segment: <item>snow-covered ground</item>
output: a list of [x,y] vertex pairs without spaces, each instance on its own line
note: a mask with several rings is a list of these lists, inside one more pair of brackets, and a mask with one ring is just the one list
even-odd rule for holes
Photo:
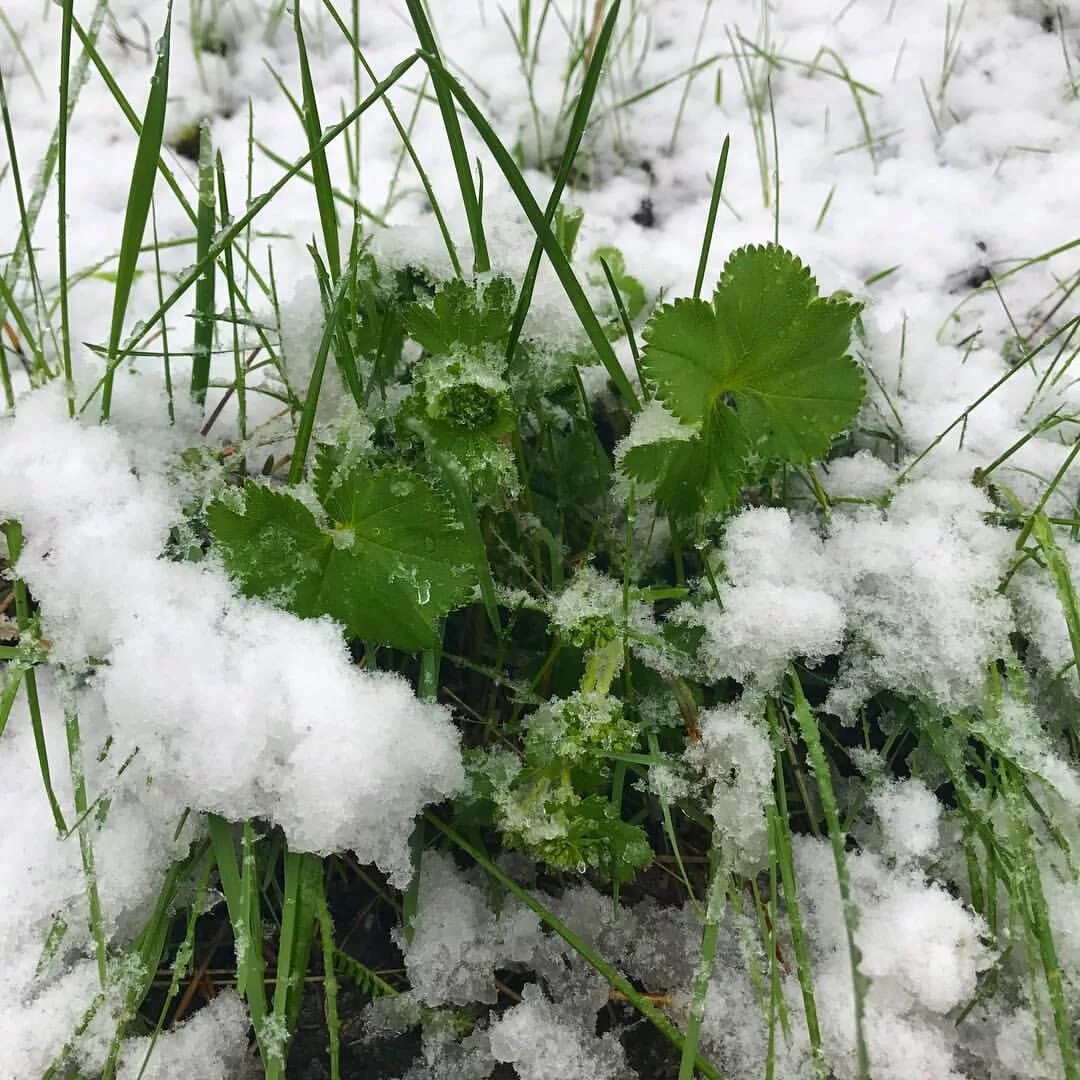
[[[841,514],[826,540],[782,509],[745,514],[724,538],[724,605],[704,618],[708,672],[769,691],[794,657],[825,657],[854,635],[830,706],[844,716],[880,689],[919,696],[946,713],[978,708],[986,662],[1003,656],[1017,627],[1029,638],[1032,664],[1055,675],[1074,655],[1052,579],[1029,564],[999,593],[1016,537],[989,523],[990,501],[969,481],[1048,417],[1076,413],[1080,398],[1056,343],[965,416],[1015,359],[1071,319],[1080,258],[1076,189],[1080,155],[1080,13],[1038,0],[715,0],[626,0],[568,204],[584,210],[576,267],[598,305],[607,294],[591,252],[614,245],[650,299],[690,295],[721,142],[732,139],[707,284],[734,248],[777,238],[812,267],[825,293],[845,289],[866,302],[858,353],[870,374],[864,426],[896,433],[899,463],[861,453],[832,463],[820,482],[833,498],[877,496],[922,450],[931,449],[890,509]],[[94,843],[105,931],[122,943],[141,925],[169,864],[186,852],[202,811],[274,821],[304,851],[351,850],[405,884],[411,823],[422,806],[460,790],[464,778],[449,710],[416,700],[402,679],[363,673],[350,664],[336,629],[236,597],[222,571],[158,558],[190,491],[168,480],[176,452],[198,443],[202,417],[177,397],[177,423],[169,425],[161,365],[138,357],[118,375],[109,428],[69,423],[59,385],[36,392],[0,423],[0,519],[18,519],[27,543],[18,571],[39,603],[53,655],[73,666],[105,658],[90,686],[39,678],[58,799],[73,824],[63,721],[77,700],[91,798],[108,791],[112,805]],[[954,1023],[1002,946],[968,905],[929,880],[962,863],[956,825],[921,781],[882,783],[853,870],[874,1078],[1062,1077],[1046,1001],[992,1000]],[[0,953],[7,982],[0,1008],[0,1077],[36,1078],[62,1053],[98,991],[77,836],[59,841],[42,785],[27,705],[21,692],[0,742]],[[166,143],[208,117],[237,212],[275,181],[308,146],[276,76],[299,95],[299,60],[289,11],[269,0],[178,0],[173,16]],[[592,0],[553,3],[527,76],[501,9],[516,27],[518,7],[489,0],[430,0],[442,53],[508,146],[517,147],[541,204],[566,133],[560,125],[572,28],[595,17]],[[116,263],[137,136],[92,64],[70,123],[67,234],[76,403],[90,396],[104,365],[88,346],[108,341]],[[416,996],[427,1006],[484,999],[475,987],[506,960],[555,971],[564,961],[523,910],[492,913],[476,883],[436,859],[426,861],[420,901],[444,916],[406,948]],[[532,990],[467,1050],[431,1044],[417,1076],[487,1076],[495,1061],[513,1062],[523,1080],[626,1075],[619,1048],[580,1024],[581,1002],[605,1002],[605,989],[574,967],[563,1002]],[[61,9],[42,0],[3,0],[0,59],[24,197],[28,200],[56,127]],[[428,201],[379,102],[360,119],[359,201],[389,227],[372,231],[378,259],[451,271]],[[322,236],[314,188],[298,176],[257,216],[250,257],[264,275],[271,248],[288,357],[317,343],[323,317],[306,243]],[[809,838],[795,852],[819,963],[817,1002],[835,1076],[855,1076],[850,969],[830,852]],[[608,901],[585,889],[550,902],[643,985],[660,984],[660,958],[688,986],[700,935],[691,915],[640,909],[615,926]],[[761,1076],[767,1026],[742,960],[748,927],[725,926],[701,1044],[732,1078]],[[232,1076],[248,1036],[241,1002],[229,995],[159,1043],[146,1076]],[[112,0],[97,43],[108,70],[141,116],[166,5]],[[355,104],[354,54],[319,0],[303,0],[302,17],[324,126]],[[483,162],[484,213],[493,268],[520,280],[535,236],[481,141],[465,128],[473,158]],[[1051,787],[1075,843],[1080,782],[1029,707],[1010,702],[1008,750]],[[432,97],[417,110],[412,139],[467,265],[468,233],[443,122]],[[993,476],[1030,509],[1064,462],[1077,432],[1068,421],[1027,440]],[[417,48],[403,0],[359,2],[359,41],[380,77]],[[1080,988],[1080,886],[1046,862],[1046,886],[1065,985]],[[154,210],[164,269],[178,272],[195,261],[192,223],[159,179]],[[749,763],[760,758],[745,716],[709,715],[700,752]],[[567,341],[581,333],[554,273],[542,272],[529,326]],[[739,842],[759,846],[771,771],[719,808]],[[55,181],[47,190],[33,239],[37,273],[50,296],[58,276]],[[794,1046],[777,1052],[777,1077],[811,1076],[798,982],[784,986]],[[0,154],[0,269],[20,236],[15,172]],[[104,1007],[81,1038],[79,1057],[90,1075],[108,1055],[113,1010]],[[159,306],[151,254],[144,255],[128,309],[128,329]],[[417,63],[390,95],[407,123],[424,77]],[[171,151],[166,157],[193,205],[197,200],[194,162]],[[1067,477],[1045,507],[1050,515],[1073,516],[1076,487]],[[348,191],[347,136],[330,144],[330,174]],[[250,394],[248,424],[256,432],[281,406]],[[190,341],[190,296],[169,317],[175,340]],[[138,1076],[145,1045],[131,1040],[119,1075]],[[233,402],[213,429],[218,442],[236,434]],[[1076,672],[1061,679],[1065,710],[1076,709]],[[61,922],[68,933],[52,960],[46,944]],[[255,315],[271,318],[269,304],[252,286]],[[174,357],[172,379],[186,387],[185,358]],[[1080,572],[1080,549],[1061,536],[1068,560]],[[78,0],[75,14],[89,26],[95,5]],[[265,454],[258,433],[249,447],[254,468]]]

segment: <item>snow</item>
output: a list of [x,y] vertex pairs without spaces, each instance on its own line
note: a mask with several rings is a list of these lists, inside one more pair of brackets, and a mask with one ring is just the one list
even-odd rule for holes
[[704,627],[701,658],[712,679],[730,677],[771,690],[794,658],[817,662],[844,649],[840,677],[829,698],[829,709],[847,718],[875,692],[885,689],[922,699],[943,710],[969,708],[981,701],[986,663],[1006,655],[1013,616],[1011,605],[997,590],[1013,551],[1013,536],[985,521],[991,507],[984,495],[962,479],[922,478],[903,484],[887,508],[844,504],[821,536],[817,526],[782,509],[745,510],[729,524],[719,556],[723,575],[718,602],[707,603],[698,611],[684,607],[675,618]]
[[246,1054],[249,1019],[246,1007],[234,991],[225,991],[217,996],[204,1008],[199,1010],[190,1020],[159,1036],[147,1061],[146,1055],[150,1042],[149,1037],[128,1040],[122,1055],[118,1075],[121,1080],[168,1080],[181,1076],[198,1077],[202,1080],[230,1080],[238,1074]]
[[573,1012],[557,1009],[534,983],[524,989],[521,1003],[504,1013],[491,1027],[490,1036],[492,1053],[498,1061],[512,1063],[520,1080],[629,1080],[638,1074],[627,1067],[622,1048],[613,1032],[598,1038],[585,1027],[580,1017]]
[[767,855],[765,805],[771,801],[774,770],[774,751],[764,724],[763,709],[759,708],[756,716],[748,702],[740,701],[732,705],[719,706],[704,713],[700,721],[700,741],[688,748],[687,757],[700,765],[711,783],[711,812],[724,855],[735,871],[748,876],[761,868]]
[[943,808],[926,784],[918,779],[909,779],[889,784],[872,795],[871,804],[880,822],[883,834],[883,851],[899,859],[919,859],[932,855],[940,842],[940,821]]
[[[881,690],[916,699],[932,714],[977,715],[984,702],[987,666],[1012,657],[1011,635],[1021,632],[1039,677],[1037,704],[1008,700],[997,725],[972,726],[1040,779],[1052,806],[1080,806],[1080,783],[1057,738],[1080,686],[1060,599],[1044,568],[1028,562],[999,593],[1017,537],[992,521],[993,502],[970,480],[1044,418],[1077,412],[1080,388],[1050,349],[1031,365],[1010,366],[1016,329],[1054,332],[1068,315],[1053,308],[1080,265],[1077,249],[1007,272],[1069,240],[1080,156],[1076,11],[1031,0],[895,3],[890,0],[736,0],[708,9],[698,0],[650,0],[627,9],[581,162],[589,178],[564,200],[584,211],[576,265],[598,309],[609,303],[605,285],[589,281],[588,253],[614,243],[651,300],[690,294],[720,140],[730,130],[732,149],[705,291],[732,248],[773,235],[746,100],[731,56],[682,81],[622,109],[617,104],[685,68],[701,32],[701,57],[727,53],[743,34],[761,98],[766,68],[750,45],[787,57],[771,72],[780,186],[779,238],[813,267],[824,291],[847,289],[868,301],[855,350],[873,374],[857,433],[818,477],[832,508],[748,509],[733,518],[710,556],[721,595],[674,615],[705,630],[697,660],[712,681],[738,680],[744,697],[704,711],[692,762],[712,784],[712,817],[740,867],[760,867],[773,758],[756,703],[780,686],[790,663],[839,660],[840,680],[825,706],[848,722]],[[70,823],[73,801],[61,719],[74,693],[91,796],[109,795],[109,813],[92,834],[107,937],[125,945],[144,921],[166,866],[186,852],[205,811],[280,824],[296,849],[353,851],[403,884],[411,874],[407,841],[417,812],[463,786],[456,731],[445,708],[417,701],[402,679],[358,671],[329,621],[304,621],[235,594],[220,567],[161,558],[183,505],[216,485],[174,475],[179,451],[236,438],[235,399],[205,441],[182,393],[168,425],[161,367],[149,356],[121,366],[110,426],[96,425],[96,402],[74,423],[53,387],[24,395],[0,424],[0,517],[20,520],[27,545],[18,568],[40,606],[41,634],[78,689],[40,677],[53,778]],[[864,971],[873,977],[867,1021],[875,1078],[967,1076],[958,1038],[994,1077],[1061,1076],[1052,1036],[1039,1059],[1031,1002],[975,1008],[958,1036],[948,1014],[969,1000],[991,959],[978,918],[923,874],[941,857],[948,811],[919,777],[876,787],[869,804],[879,829],[852,858]],[[1,1077],[40,1075],[64,1045],[98,989],[77,840],[55,838],[21,694],[0,741],[0,948],[9,982],[0,1015]],[[236,210],[246,199],[249,103],[255,139],[291,161],[307,147],[269,68],[295,88],[297,55],[287,18],[275,26],[269,6],[176,3],[167,135],[209,116]],[[429,852],[421,881],[423,921],[405,954],[415,990],[426,1003],[490,1001],[493,966],[542,953],[533,916],[508,905],[495,916],[481,887]],[[571,43],[552,18],[530,92],[496,5],[431,0],[442,52],[469,77],[500,135],[533,166],[561,150],[558,116]],[[430,1041],[430,1076],[470,1075],[505,1061],[523,1078],[625,1075],[617,1047],[532,985],[468,1052]],[[100,77],[91,73],[71,121],[68,238],[71,269],[90,269],[119,247],[135,136]],[[324,322],[306,243],[321,232],[312,188],[296,178],[258,219],[251,255],[263,272],[272,245],[288,378],[305,384]],[[372,240],[380,265],[450,273],[429,206],[380,104],[363,117],[359,199],[392,224]],[[31,187],[55,125],[60,8],[31,0],[6,0],[0,54],[24,185]],[[620,930],[608,899],[577,889],[551,901],[651,986],[687,981],[696,953],[693,913],[636,909]],[[796,845],[827,1042],[839,1077],[853,1075],[851,988],[830,854],[809,839]],[[760,1009],[733,938],[710,988],[704,1037],[733,1077],[759,1075],[765,1036]],[[226,994],[157,1044],[147,1075],[229,1075],[243,1047],[246,1019],[236,998]],[[139,114],[157,37],[167,5],[114,0],[98,48]],[[624,625],[622,581],[587,565],[551,603],[554,625],[587,646]],[[81,343],[107,340],[115,259],[71,287],[75,383],[80,404],[102,373],[102,359]],[[485,160],[485,216],[496,269],[520,276],[533,242],[512,195],[470,132],[470,158]],[[304,6],[324,124],[352,97],[352,54],[317,3]],[[1061,464],[1075,431],[1068,422],[1028,440],[990,478],[1031,504]],[[470,256],[450,152],[436,108],[424,105],[411,135],[468,266]],[[379,74],[416,48],[401,2],[362,6],[361,40]],[[1079,981],[1075,883],[1044,853],[1048,899],[1067,981]],[[580,344],[580,333],[556,279],[544,268],[528,324],[554,341]],[[193,263],[192,224],[160,185],[154,209],[167,274]],[[280,450],[279,401],[250,394],[251,461]],[[55,182],[46,193],[33,244],[46,290],[57,280]],[[794,1044],[781,1050],[779,1075],[810,1076],[797,986],[785,980]],[[616,450],[690,433],[652,402]],[[115,994],[72,1053],[93,1069],[108,1047]],[[662,560],[669,531],[638,509],[635,559]],[[185,386],[190,299],[170,313],[175,385]],[[158,307],[153,273],[134,281],[128,327]],[[192,49],[198,17],[215,19],[224,55]],[[281,171],[256,147],[250,187],[262,192]],[[319,420],[332,420],[344,395],[332,364]],[[391,97],[407,117],[420,81],[418,65]],[[11,173],[0,167],[2,220],[18,221]],[[682,775],[656,768],[652,787],[673,797],[687,791]],[[69,926],[56,957],[36,971],[55,919]],[[632,600],[629,624],[641,636],[657,632],[649,608]],[[192,163],[167,152],[182,189],[195,200]],[[1071,516],[1075,485],[1064,484],[1046,511]],[[329,148],[331,173],[345,185],[343,140]],[[126,1077],[146,1045],[132,1039],[121,1056]],[[1058,535],[1069,564],[1080,575],[1080,544]],[[984,266],[1001,287],[967,294]],[[270,301],[251,287],[256,317],[271,321]],[[542,202],[549,180],[532,167],[525,174]],[[973,401],[1007,375],[1002,387],[957,425]],[[598,397],[607,376],[595,368],[582,381]],[[898,487],[901,470],[925,449],[928,456]],[[647,198],[656,227],[633,222]],[[36,322],[24,273],[17,296]],[[93,4],[74,4],[85,25]]]
[[89,427],[68,421],[54,396],[39,393],[0,425],[0,490],[6,491],[6,510],[23,524],[26,547],[17,569],[43,606],[42,627],[55,656],[76,664],[89,655],[104,661],[90,678],[107,714],[117,751],[124,756],[138,748],[138,769],[154,783],[156,798],[179,818],[185,807],[221,813],[231,818],[262,817],[282,825],[295,849],[326,852],[350,848],[403,882],[410,876],[407,840],[412,820],[426,803],[457,790],[464,780],[454,730],[445,709],[417,701],[402,679],[362,672],[350,664],[338,627],[326,620],[301,620],[260,602],[238,598],[221,570],[160,559],[176,505],[160,483],[134,474],[124,441],[114,429]]
[[474,1001],[495,1003],[494,970],[530,960],[539,924],[537,916],[514,901],[508,901],[497,916],[491,911],[483,890],[457,872],[449,856],[431,851],[423,856],[418,896],[418,916],[411,941],[401,940],[413,995],[429,1007],[452,1003],[464,1005]]

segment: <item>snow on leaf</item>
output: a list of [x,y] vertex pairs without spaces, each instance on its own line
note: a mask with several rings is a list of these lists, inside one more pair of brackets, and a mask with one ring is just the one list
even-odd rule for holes
[[305,505],[289,494],[248,482],[242,511],[219,500],[208,509],[208,521],[225,564],[245,594],[266,597],[304,618],[328,615],[342,623],[350,634],[374,642],[414,651],[436,644],[435,620],[467,600],[477,579],[465,535],[445,498],[421,477],[400,468],[373,469],[357,460],[318,487],[329,522],[324,528]]

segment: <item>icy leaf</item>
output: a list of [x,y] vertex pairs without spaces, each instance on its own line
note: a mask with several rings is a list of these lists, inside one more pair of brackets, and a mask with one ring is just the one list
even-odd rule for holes
[[374,470],[358,460],[330,477],[320,476],[319,495],[329,520],[324,528],[305,505],[289,494],[248,482],[242,511],[236,511],[220,499],[209,508],[208,521],[225,564],[245,594],[265,597],[303,617],[328,615],[342,623],[351,636],[412,651],[436,644],[435,620],[467,600],[477,579],[464,533],[445,498],[421,478],[403,469]]

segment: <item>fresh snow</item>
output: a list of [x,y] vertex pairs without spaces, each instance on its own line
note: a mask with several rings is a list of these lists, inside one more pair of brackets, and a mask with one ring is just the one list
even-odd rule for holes
[[[1073,239],[1080,117],[1080,14],[1040,0],[773,0],[646,0],[624,4],[623,27],[583,155],[593,182],[566,197],[586,213],[577,249],[580,274],[599,308],[609,299],[585,268],[596,246],[616,244],[652,299],[690,294],[721,138],[733,142],[706,289],[733,248],[773,236],[771,159],[761,173],[731,42],[761,74],[756,45],[789,58],[770,76],[779,151],[779,239],[813,267],[825,292],[844,288],[867,301],[858,353],[871,372],[863,427],[897,432],[898,448],[864,439],[817,478],[835,502],[827,524],[800,510],[750,509],[728,523],[715,568],[720,598],[702,607],[699,662],[712,679],[736,679],[744,697],[706,714],[691,764],[717,784],[711,809],[746,865],[762,859],[769,769],[756,706],[795,658],[841,666],[829,707],[852,721],[872,693],[916,694],[944,716],[980,704],[987,665],[1008,655],[1011,631],[1024,633],[1045,694],[1074,716],[1078,683],[1061,603],[1045,570],[1028,563],[998,592],[1014,543],[970,480],[1044,418],[1077,411],[1080,388],[1050,371],[1051,349],[958,423],[968,406],[1011,370],[1012,326],[1059,328],[1058,286],[1080,270],[1076,249],[1004,274]],[[123,947],[144,921],[166,868],[201,830],[200,811],[278,823],[298,850],[351,850],[403,885],[410,875],[408,839],[417,811],[463,785],[457,738],[446,709],[417,701],[402,680],[357,670],[332,623],[301,620],[236,594],[219,567],[163,561],[161,553],[191,491],[171,480],[176,453],[200,442],[198,417],[177,398],[177,424],[166,424],[162,371],[142,357],[119,371],[111,427],[96,426],[97,401],[72,423],[58,387],[20,394],[16,416],[0,419],[0,517],[20,520],[27,545],[17,568],[41,606],[42,636],[71,673],[70,686],[39,679],[58,799],[74,821],[63,728],[65,710],[78,707],[88,790],[110,803],[93,843],[107,937]],[[866,1022],[875,1079],[1062,1077],[1045,1001],[978,1004],[958,1029],[953,1020],[994,958],[981,922],[923,872],[962,882],[965,874],[931,789],[917,779],[876,788],[858,829],[872,850],[850,857],[864,970],[872,979]],[[467,1046],[426,1036],[427,1076],[486,1076],[499,1060],[527,1079],[628,1076],[617,1045],[596,1037],[591,1019],[607,992],[517,909],[491,911],[481,887],[432,855],[421,879],[421,921],[405,955],[420,1001],[489,1000],[494,966],[523,959],[549,975]],[[62,1050],[98,989],[77,838],[58,840],[39,780],[28,714],[20,694],[0,744],[0,949],[8,979],[0,1014],[0,1078],[39,1076]],[[307,143],[272,74],[297,88],[297,54],[287,15],[274,31],[269,0],[217,5],[176,0],[167,138],[209,115],[236,209],[245,203],[249,102],[255,140],[292,161]],[[470,79],[500,135],[533,165],[562,148],[551,120],[559,110],[569,43],[556,18],[549,19],[533,89],[540,130],[510,38],[496,3],[430,0],[443,54]],[[89,272],[118,247],[136,138],[101,79],[91,71],[72,118],[69,153],[69,263]],[[30,189],[55,127],[60,8],[36,0],[4,0],[0,58],[24,187]],[[610,900],[581,889],[548,901],[575,928],[651,989],[688,986],[701,933],[691,911],[611,910]],[[290,374],[308,372],[323,322],[306,243],[320,228],[311,186],[295,178],[259,219],[251,256],[263,270],[272,244]],[[389,206],[400,143],[379,104],[362,119],[361,201],[392,224],[372,241],[381,262],[450,271],[423,193],[406,160]],[[796,848],[826,1046],[838,1077],[855,1076],[850,972],[830,851],[808,838]],[[734,1079],[762,1076],[766,1030],[737,925],[725,926],[706,1005],[703,1046]],[[247,1030],[243,1005],[227,994],[159,1041],[145,1076],[234,1076]],[[1045,782],[1075,844],[1080,782],[1029,703],[1008,700],[989,737]],[[167,4],[113,0],[98,47],[139,114]],[[102,375],[103,361],[80,343],[107,341],[115,259],[70,290],[78,403]],[[318,3],[302,9],[325,124],[353,97],[351,53]],[[496,269],[520,276],[533,236],[477,138],[469,148],[485,161],[485,216]],[[1065,460],[1071,427],[1032,437],[993,476],[1030,506]],[[438,109],[424,105],[412,136],[467,262],[467,233]],[[380,75],[416,48],[401,1],[360,4],[361,43]],[[586,567],[556,602],[556,620],[569,631],[623,618],[621,589]],[[1047,863],[1047,897],[1068,992],[1080,988],[1077,887]],[[155,213],[167,273],[193,263],[192,225],[160,184]],[[554,275],[543,272],[529,323],[553,340],[577,343],[580,334]],[[812,1077],[797,982],[784,979],[793,1043],[778,1050],[777,1076]],[[72,1053],[90,1071],[104,1061],[121,990],[113,990]],[[252,466],[281,445],[273,398],[249,395]],[[57,279],[55,183],[44,200],[33,246],[46,290]],[[684,434],[654,403],[622,445]],[[15,188],[5,155],[0,171],[5,253],[17,242]],[[150,259],[133,288],[128,327],[158,306]],[[194,52],[194,23],[210,6],[228,52]],[[619,110],[615,105],[719,52],[721,61]],[[261,192],[281,173],[256,147],[252,191]],[[419,64],[391,96],[406,117],[420,82]],[[121,1054],[121,1076],[137,1076],[146,1043],[133,1038]],[[876,504],[918,452],[930,451],[886,508]],[[214,447],[237,435],[234,401],[209,437]],[[190,340],[189,299],[168,320],[176,341]],[[1063,484],[1047,512],[1071,516],[1076,485]],[[194,202],[193,165],[173,155],[169,162]],[[344,391],[331,378],[319,418],[332,419]],[[667,540],[663,523],[636,528],[654,551]],[[330,147],[331,174],[345,183],[342,141]],[[676,798],[686,781],[673,772],[653,785]],[[55,956],[41,959],[57,923],[69,928]],[[1080,545],[1060,534],[1067,562],[1080,572]],[[1001,285],[967,297],[989,266]],[[549,180],[535,168],[526,173],[542,202]],[[584,372],[589,392],[603,393],[603,371]],[[75,12],[88,25],[94,4],[77,0]],[[178,355],[172,379],[185,386],[189,375]],[[647,200],[655,225],[638,224]]]

